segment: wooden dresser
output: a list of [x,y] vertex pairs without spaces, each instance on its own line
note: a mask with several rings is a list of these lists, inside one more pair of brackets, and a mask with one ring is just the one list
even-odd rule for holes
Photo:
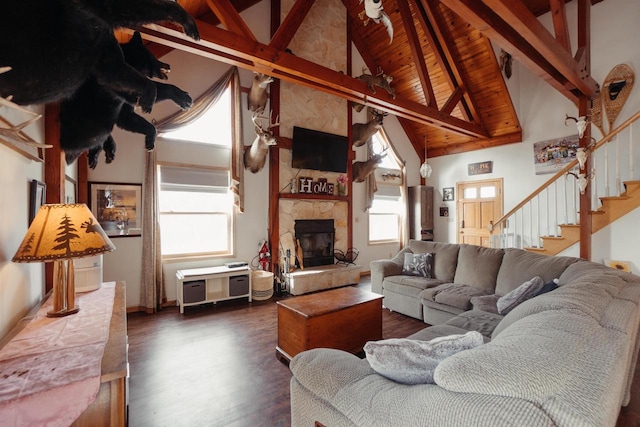
[[[127,331],[125,289],[125,282],[116,282],[113,309],[110,321],[109,333],[101,363],[100,387],[96,398],[76,420],[72,425],[83,427],[118,427],[127,425],[127,388],[128,366],[127,351],[128,347],[127,338]],[[27,326],[47,299],[35,307],[26,317],[22,319],[10,333],[0,341],[0,348],[4,347],[8,342]]]

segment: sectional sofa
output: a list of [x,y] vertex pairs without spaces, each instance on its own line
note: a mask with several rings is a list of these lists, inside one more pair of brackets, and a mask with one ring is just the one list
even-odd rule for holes
[[[392,260],[375,261],[371,265],[372,290],[383,294],[385,307],[423,320],[430,325],[399,344],[422,343],[441,337],[461,336],[471,331],[482,336],[479,345],[444,358],[433,369],[430,383],[408,385],[392,380],[367,360],[339,350],[315,349],[300,353],[291,362],[291,399],[292,425],[361,426],[615,426],[621,406],[627,405],[638,351],[638,334],[640,319],[640,277],[611,269],[600,264],[569,257],[549,257],[516,249],[494,249],[465,245],[413,241]],[[516,294],[535,276],[550,284],[556,279],[556,289],[527,299],[501,313],[496,308],[508,295]],[[429,278],[402,274],[405,254],[430,253],[433,261]]]

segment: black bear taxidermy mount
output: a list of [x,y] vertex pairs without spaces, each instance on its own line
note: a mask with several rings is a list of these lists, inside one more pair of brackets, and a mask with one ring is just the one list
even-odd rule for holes
[[[62,102],[60,110],[60,144],[65,153],[66,163],[72,163],[83,152],[88,150],[89,165],[92,169],[97,166],[99,154],[104,149],[107,163],[111,163],[115,156],[116,144],[111,135],[114,125],[125,130],[145,135],[145,146],[147,150],[153,150],[157,131],[155,126],[134,112],[135,99],[127,93],[114,92],[102,86],[93,78],[89,78],[72,97]],[[133,66],[138,71],[150,78],[166,78],[166,74],[170,69],[169,64],[159,61],[143,44],[140,34],[135,32],[133,38],[127,43],[121,45],[126,63]],[[192,99],[188,94],[175,86],[153,81],[157,94],[156,101],[171,100],[184,110],[192,106]]]
[[156,85],[144,75],[125,63],[122,51],[113,33],[114,28],[124,27],[135,28],[141,25],[163,21],[170,21],[182,26],[186,34],[197,40],[199,36],[194,20],[176,2],[169,0],[22,0],[3,5],[0,17],[0,67],[11,67],[10,71],[0,74],[0,97],[12,97],[12,101],[20,105],[40,104],[60,101],[73,95],[89,78],[93,78],[97,84],[116,93],[125,94],[139,104],[145,112],[150,112],[156,97]]

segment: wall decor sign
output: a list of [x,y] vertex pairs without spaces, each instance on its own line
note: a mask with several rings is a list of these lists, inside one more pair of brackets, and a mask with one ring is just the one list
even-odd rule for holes
[[314,182],[313,179],[308,177],[300,177],[299,180],[299,184],[298,189],[299,193],[314,194],[324,194],[333,195],[334,191],[334,183],[328,183],[327,179],[321,178]]
[[476,163],[468,164],[468,175],[472,176],[473,175],[477,175],[491,173],[493,172],[493,161],[485,161]]
[[142,223],[141,219],[142,211],[142,184],[128,184],[97,182],[89,182],[89,193],[90,209],[108,236],[115,237],[140,236],[142,231]]
[[576,154],[579,143],[579,137],[577,134],[571,136],[538,142],[533,144],[535,172],[536,175],[555,173],[561,169],[576,158]]

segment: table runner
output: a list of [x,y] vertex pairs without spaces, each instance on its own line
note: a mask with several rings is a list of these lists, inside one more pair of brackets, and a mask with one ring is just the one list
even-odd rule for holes
[[28,325],[0,350],[0,426],[68,426],[94,401],[100,386],[101,362],[108,337],[115,293],[115,282],[103,283],[98,290],[77,295],[77,301],[80,311],[74,315],[58,318],[47,318],[46,313],[52,309],[51,298],[41,307]]

